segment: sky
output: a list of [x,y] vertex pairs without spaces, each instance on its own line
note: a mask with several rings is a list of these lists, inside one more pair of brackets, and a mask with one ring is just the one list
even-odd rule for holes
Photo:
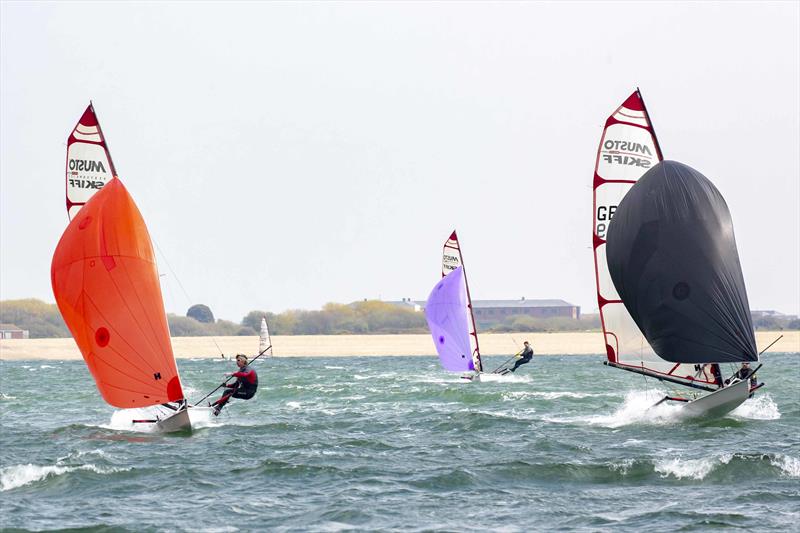
[[65,141],[89,101],[93,100],[117,170],[143,214],[155,243],[167,312],[184,314],[191,304],[206,303],[218,318],[239,321],[250,310],[315,309],[330,301],[425,299],[439,277],[442,244],[454,228],[458,230],[473,299],[563,299],[592,314],[597,308],[591,240],[593,169],[604,120],[639,86],[666,158],[691,165],[712,180],[729,204],[751,308],[800,314],[800,4],[796,2],[669,2],[399,3],[383,2],[265,3],[1,2],[0,26],[0,299],[37,298],[54,303],[50,282],[50,259],[67,222],[64,194]]

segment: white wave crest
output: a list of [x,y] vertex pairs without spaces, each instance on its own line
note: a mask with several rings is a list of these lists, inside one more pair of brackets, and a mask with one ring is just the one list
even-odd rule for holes
[[635,465],[635,460],[632,458],[627,458],[618,463],[610,463],[609,468],[613,471],[620,472],[623,476],[627,474],[630,468]]
[[0,400],[15,400],[16,398],[16,397],[9,395],[8,395],[4,393],[0,393]]
[[684,459],[678,458],[659,461],[655,463],[654,467],[656,472],[660,473],[664,477],[672,476],[678,479],[688,478],[698,480],[702,480],[718,466],[729,463],[734,456],[731,454],[724,454],[719,456],[696,459]]
[[731,414],[737,418],[759,420],[775,420],[781,417],[778,407],[769,394],[758,395],[758,394],[754,398],[747,400],[733,411]]
[[76,466],[63,466],[59,465],[43,466],[29,464],[23,465],[14,465],[0,469],[0,492],[10,490],[48,478],[79,470],[90,471],[101,474],[108,474],[120,471],[125,471],[130,469],[105,468],[101,468],[91,464]]
[[777,457],[770,459],[771,464],[779,468],[785,476],[792,478],[800,478],[800,459],[794,457],[783,455],[778,455]]

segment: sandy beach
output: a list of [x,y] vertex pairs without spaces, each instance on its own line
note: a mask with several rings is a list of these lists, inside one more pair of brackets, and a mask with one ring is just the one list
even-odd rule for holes
[[[273,336],[275,357],[305,357],[390,356],[394,355],[435,356],[433,342],[428,334],[411,335],[337,335]],[[533,345],[537,355],[569,354],[602,354],[602,334],[598,332],[560,332],[556,333],[539,333],[485,334],[479,336],[482,353],[486,355],[504,355],[516,353],[524,340],[529,340]],[[32,359],[37,360],[73,360],[82,358],[73,338],[59,339],[0,339],[0,360]],[[175,355],[179,358],[211,358],[220,357],[220,352],[229,355],[237,353],[256,354],[259,339],[254,336],[238,337],[177,337],[172,339]],[[769,350],[775,352],[800,352],[800,331],[783,332],[759,331],[756,335],[758,346],[761,350],[780,335],[785,336]]]

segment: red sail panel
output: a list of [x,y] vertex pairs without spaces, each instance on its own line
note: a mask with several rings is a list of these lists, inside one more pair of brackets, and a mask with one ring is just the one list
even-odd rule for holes
[[[442,278],[459,267],[463,267],[463,258],[455,229],[443,246],[442,269]],[[470,336],[474,344],[473,355],[473,361],[475,368],[478,372],[482,372],[483,370],[478,340],[477,330],[469,288],[465,268],[463,276],[467,298],[467,305],[471,322],[471,328]]]
[[663,360],[654,352],[623,304],[615,288],[608,269],[606,257],[606,238],[608,227],[619,203],[628,191],[647,170],[663,159],[660,147],[640,92],[636,90],[607,119],[598,149],[593,180],[594,199],[593,206],[593,242],[598,304],[604,335],[608,360],[619,365],[644,369],[656,375],[663,375],[689,382],[696,381],[713,384],[713,378],[709,369],[698,369],[692,365],[671,363]]
[[119,179],[114,178],[91,198],[67,227],[55,250],[51,267],[51,282],[58,307],[80,350],[103,398],[111,405],[122,408],[142,407],[180,400],[184,397],[173,354],[153,250],[149,234],[139,210]]
[[115,176],[116,172],[104,137],[98,120],[92,104],[90,103],[67,139],[66,184],[66,207],[71,221],[81,207],[99,190]]

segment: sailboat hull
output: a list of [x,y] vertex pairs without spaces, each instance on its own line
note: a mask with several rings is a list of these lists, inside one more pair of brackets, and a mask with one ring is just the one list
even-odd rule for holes
[[157,428],[162,432],[166,433],[182,431],[191,431],[192,428],[188,409],[182,409],[161,420],[156,423]]
[[750,389],[748,380],[742,380],[734,383],[728,386],[686,404],[683,408],[683,413],[689,417],[693,418],[698,417],[717,417],[725,415],[739,406],[749,397]]

